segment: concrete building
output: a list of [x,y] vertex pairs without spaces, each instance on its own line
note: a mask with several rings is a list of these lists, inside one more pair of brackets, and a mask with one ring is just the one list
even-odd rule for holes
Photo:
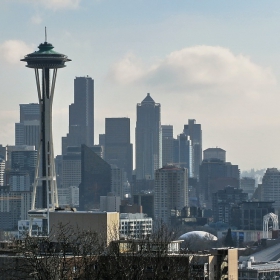
[[67,188],[58,188],[58,196],[59,206],[62,207],[70,206],[71,207],[79,207],[79,188],[76,186],[71,186]]
[[154,172],[162,166],[162,148],[161,125],[161,108],[160,104],[155,102],[149,94],[149,92],[142,102],[137,104],[136,138],[136,179],[139,180],[146,179],[150,180],[154,179]]
[[145,238],[152,233],[152,218],[148,217],[145,214],[141,213],[137,213],[133,214],[129,213],[121,213],[120,216],[120,234],[127,237],[132,238],[144,239]]
[[172,211],[176,210],[180,211],[186,206],[188,206],[188,174],[187,169],[183,168],[179,168],[174,166],[166,166],[162,168],[155,171],[155,177],[154,200],[154,214],[155,220],[161,221],[167,224],[171,223],[171,217]]
[[171,125],[163,125],[161,126],[162,132],[162,166],[169,165],[167,164],[171,164],[174,162],[173,157],[173,126]]
[[105,118],[105,160],[110,164],[116,165],[119,168],[123,169],[126,174],[128,180],[131,182],[132,177],[133,159],[132,145],[130,142],[130,118]]
[[50,228],[53,236],[57,235],[57,231],[60,229],[57,226],[61,223],[62,225],[66,225],[73,228],[73,230],[89,230],[95,232],[100,236],[101,236],[108,245],[110,241],[119,239],[119,213],[115,212],[89,212],[79,211],[75,212],[69,211],[57,211],[53,212],[50,212],[49,215]]
[[226,162],[226,151],[220,148],[216,147],[217,148],[209,148],[203,151],[203,160],[218,159],[224,162]]
[[183,133],[187,136],[189,136],[191,141],[193,153],[193,176],[198,179],[199,179],[199,167],[202,161],[202,135],[201,124],[196,124],[196,120],[194,119],[189,119],[187,125],[184,125],[184,129]]
[[111,212],[120,212],[121,199],[120,197],[113,194],[114,193],[110,193],[106,196],[100,196],[100,211]]
[[3,186],[4,184],[4,179],[5,167],[6,163],[4,159],[0,157],[0,186]]
[[154,193],[150,192],[146,193],[141,193],[133,195],[133,203],[138,205],[142,207],[142,212],[148,216],[154,219]]
[[68,146],[80,146],[84,144],[90,147],[94,145],[94,81],[91,77],[87,76],[85,77],[76,77],[74,81],[74,102],[69,107],[69,132],[66,137],[62,137],[62,152],[63,156],[66,152]]

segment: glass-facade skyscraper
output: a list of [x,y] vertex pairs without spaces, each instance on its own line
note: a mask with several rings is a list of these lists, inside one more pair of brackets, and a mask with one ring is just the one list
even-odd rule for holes
[[65,154],[68,146],[80,146],[84,144],[90,147],[94,145],[94,81],[91,77],[87,76],[85,77],[76,77],[74,81],[74,102],[69,107],[69,132],[66,137],[62,137],[62,154]]
[[161,126],[161,108],[160,104],[155,102],[149,94],[149,92],[142,102],[137,104],[137,110],[136,133],[136,179],[139,180],[145,179],[149,179],[153,180],[154,176],[155,170],[159,169],[162,165],[162,158],[161,154],[162,152],[161,145],[162,147]]

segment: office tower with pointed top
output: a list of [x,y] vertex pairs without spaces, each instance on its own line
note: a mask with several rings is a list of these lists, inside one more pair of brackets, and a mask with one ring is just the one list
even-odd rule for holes
[[161,128],[161,105],[153,100],[149,92],[142,102],[137,104],[137,110],[136,133],[136,179],[139,180],[147,179],[148,180],[153,180],[154,176],[155,170],[159,169],[162,165],[161,147],[162,145]]

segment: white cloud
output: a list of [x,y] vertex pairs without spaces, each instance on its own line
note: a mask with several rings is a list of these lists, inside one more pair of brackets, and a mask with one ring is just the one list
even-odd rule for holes
[[48,9],[56,10],[63,9],[75,9],[79,7],[79,2],[80,4],[81,0],[44,0],[27,0],[28,2],[33,3],[37,5],[39,4],[43,6]]
[[111,70],[110,76],[117,84],[126,85],[130,85],[134,84],[147,86],[151,88],[175,92],[184,92],[208,94],[206,93],[223,94],[245,94],[251,97],[257,97],[260,91],[269,86],[276,84],[276,79],[271,71],[260,66],[251,61],[250,58],[241,54],[235,55],[229,50],[223,47],[207,46],[195,46],[170,53],[166,58],[152,65],[145,68],[134,56],[130,54],[114,65]]
[[25,55],[34,51],[32,47],[24,42],[19,40],[8,40],[1,44],[0,45],[0,59],[10,64],[15,64],[20,63],[20,59],[22,59]]
[[31,18],[31,22],[34,24],[38,24],[37,25],[41,23],[42,21],[42,20],[41,16],[37,15],[35,15]]

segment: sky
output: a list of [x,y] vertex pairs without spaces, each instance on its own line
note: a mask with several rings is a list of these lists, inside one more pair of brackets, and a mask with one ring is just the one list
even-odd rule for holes
[[73,86],[75,77],[88,75],[95,80],[95,144],[98,144],[98,134],[105,132],[105,117],[129,117],[131,121],[131,137],[133,144],[135,139],[136,105],[149,93],[156,102],[161,104],[161,123],[174,125],[174,137],[183,131],[183,126],[192,118],[202,125],[203,137],[203,148],[220,147],[227,151],[227,161],[238,164],[241,170],[257,169],[273,167],[280,168],[280,83],[280,1],[238,0],[202,0],[196,1],[136,0],[0,0],[0,128],[0,145],[14,145],[14,124],[19,121],[19,104],[32,103],[37,102],[37,96],[34,72],[19,61],[25,55],[37,50],[37,46],[45,40],[44,28],[47,27],[47,40],[54,45],[56,51],[66,54],[71,59],[66,68],[59,69],[58,73],[53,106],[53,133],[55,154],[61,154],[61,139],[68,131],[68,114],[69,106],[73,101]]

